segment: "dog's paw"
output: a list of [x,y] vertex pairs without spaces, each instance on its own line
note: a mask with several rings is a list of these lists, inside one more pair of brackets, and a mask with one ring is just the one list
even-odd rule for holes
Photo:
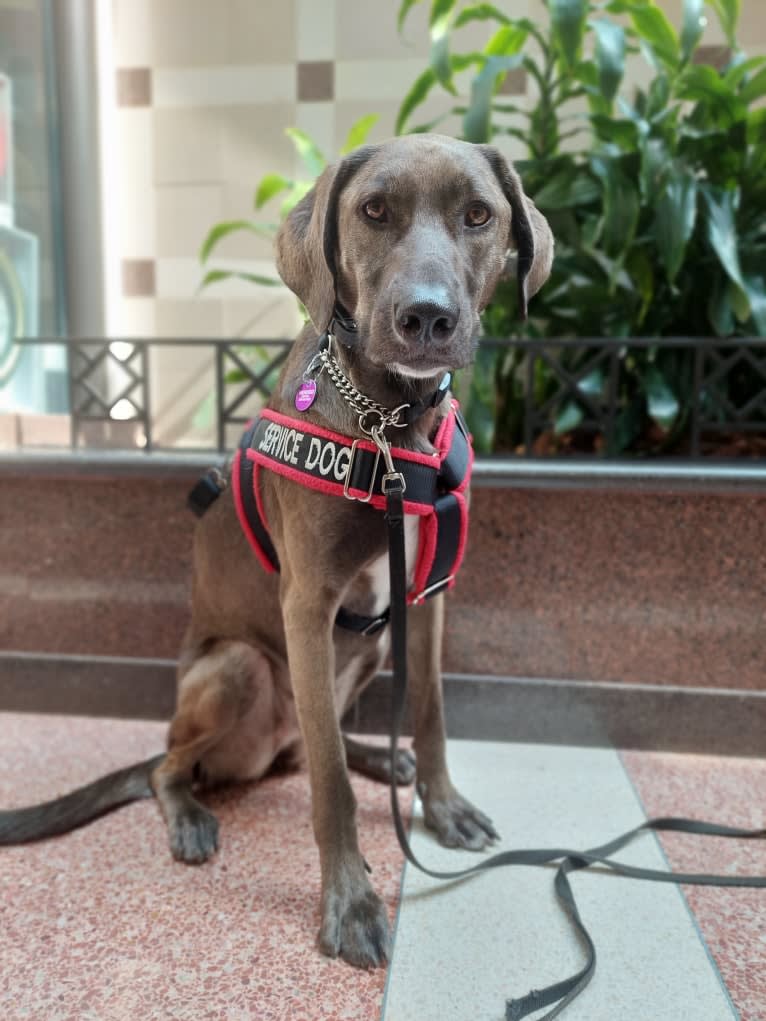
[[322,953],[332,957],[339,956],[348,963],[356,967],[368,969],[384,965],[390,957],[391,941],[389,922],[384,905],[366,881],[352,893],[347,890],[328,890],[323,897],[322,921],[319,936],[319,946]]
[[[414,755],[409,751],[405,749],[399,749],[397,755],[395,776],[397,785],[402,786],[410,785],[414,781],[416,773],[416,761]],[[387,778],[390,778],[390,755],[386,760],[386,770]]]
[[174,859],[190,864],[200,864],[208,860],[218,849],[218,821],[213,815],[201,806],[194,806],[186,809],[175,817],[169,826],[170,848]]
[[425,784],[418,784],[418,792],[423,803],[425,826],[436,833],[440,843],[451,848],[461,848],[478,851],[482,850],[499,839],[499,835],[490,819],[473,805],[453,788],[441,797],[430,793]]
[[[373,779],[390,784],[391,774],[391,761],[390,752],[387,747],[370,746],[355,742],[354,746],[347,747],[347,760],[350,768]],[[395,777],[397,786],[407,786],[413,783],[416,773],[416,761],[414,755],[408,749],[398,749],[395,764]]]

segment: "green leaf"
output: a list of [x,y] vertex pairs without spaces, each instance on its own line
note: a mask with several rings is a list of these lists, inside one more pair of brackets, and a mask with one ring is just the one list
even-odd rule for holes
[[625,36],[624,29],[619,25],[604,19],[600,19],[590,23],[596,34],[596,44],[595,57],[598,68],[599,84],[602,95],[611,103],[614,99],[618,91],[624,74],[625,54]]
[[[766,289],[762,278],[753,276],[745,276],[742,271],[739,252],[739,241],[736,222],[736,213],[739,202],[739,190],[717,191],[709,187],[703,187],[703,192],[708,212],[707,235],[710,243],[717,255],[720,263],[730,279],[741,291],[747,300],[759,336],[766,336]],[[736,298],[733,304],[740,306]],[[742,314],[743,309],[739,307],[738,312]]]
[[221,239],[233,233],[245,230],[264,237],[273,238],[274,228],[244,220],[222,222],[216,225],[210,230],[201,247],[199,255],[200,262],[204,263],[213,249]]
[[435,26],[446,23],[449,19],[456,2],[456,0],[432,0],[431,10],[429,17],[429,27],[432,31]]
[[495,382],[497,358],[502,353],[487,345],[480,345],[472,369],[459,373],[456,383],[456,392],[470,431],[473,435],[474,447],[479,453],[492,453],[495,435],[496,389]]
[[746,281],[751,313],[755,324],[757,335],[760,337],[766,337],[766,283],[762,277],[747,276]]
[[394,132],[398,135],[403,133],[405,125],[413,111],[422,104],[430,91],[436,83],[437,79],[433,70],[429,66],[415,81],[403,100],[398,113]]
[[263,177],[259,183],[255,196],[254,205],[256,209],[261,209],[274,195],[293,186],[293,182],[282,175],[275,173],[269,173]]
[[457,94],[452,79],[449,46],[450,41],[449,30],[456,0],[433,0],[430,17],[429,32],[431,41],[430,56],[430,65],[442,86],[453,95]]
[[740,92],[740,98],[748,105],[758,99],[762,98],[766,93],[766,67],[750,79]]
[[455,29],[473,21],[495,20],[502,24],[509,24],[511,19],[491,3],[479,3],[463,9],[455,20],[454,25]]
[[437,38],[432,40],[429,61],[439,83],[449,92],[453,95],[457,95],[457,91],[452,80],[449,46],[449,34],[445,32]]
[[340,151],[343,156],[366,142],[369,132],[379,119],[379,114],[370,114],[362,117],[355,122],[349,131],[344,144]]
[[707,311],[708,319],[713,328],[715,335],[719,337],[729,337],[734,333],[735,323],[730,297],[730,290],[734,285],[725,278],[718,277],[715,281],[707,305]]
[[304,132],[297,128],[289,127],[284,132],[290,137],[301,159],[312,177],[318,177],[326,166],[326,160],[314,141]]
[[626,260],[626,269],[630,276],[635,288],[642,298],[636,326],[640,327],[648,311],[654,296],[654,272],[653,263],[643,248],[633,246],[628,253]]
[[260,286],[275,287],[282,286],[282,282],[278,279],[273,278],[241,271],[219,270],[210,270],[204,277],[198,288],[201,289],[215,283],[230,279],[241,279]]
[[549,0],[549,7],[553,37],[561,56],[563,65],[570,69],[574,68],[580,55],[588,10],[588,0]]
[[421,0],[402,0],[398,13],[397,20],[397,24],[398,32],[401,34],[405,20],[409,12],[417,3],[421,2]]
[[687,245],[693,233],[696,222],[697,210],[697,182],[695,177],[688,173],[672,174],[655,201],[655,212],[656,216],[654,228],[658,250],[670,282],[674,281],[683,263]]
[[684,61],[688,60],[694,51],[703,33],[705,25],[703,14],[705,0],[684,0],[682,29],[681,34],[681,51]]
[[601,245],[608,255],[616,257],[629,248],[637,228],[640,210],[639,193],[633,181],[622,169],[618,160],[601,157],[591,157],[591,166],[594,173],[602,180],[604,192],[604,204],[602,222]]
[[761,68],[766,62],[766,56],[760,56],[747,59],[743,59],[731,65],[724,75],[724,81],[727,87],[733,90],[736,90],[744,78],[749,75],[751,71]]
[[680,410],[680,403],[658,367],[654,364],[647,371],[644,377],[644,383],[647,400],[647,407],[650,418],[665,432],[669,431],[675,422]]
[[487,58],[482,69],[471,83],[471,99],[463,123],[464,136],[467,141],[480,143],[489,141],[491,137],[491,100],[496,88],[499,75],[521,65],[523,58],[520,53],[513,56],[491,56]]
[[539,208],[545,211],[550,211],[578,207],[596,202],[601,198],[601,189],[596,181],[587,173],[572,166],[561,170],[549,178],[541,189],[534,194],[534,201]]
[[748,115],[747,122],[747,141],[749,145],[756,146],[763,143],[764,138],[766,138],[766,106],[753,111]]
[[580,425],[585,416],[583,409],[575,400],[569,400],[558,413],[554,422],[554,434],[558,436],[574,430]]
[[679,40],[675,30],[664,12],[652,2],[644,6],[633,6],[630,13],[635,28],[639,35],[641,40],[649,46],[660,62],[670,70],[675,70],[679,64],[680,50]]
[[744,291],[746,287],[739,260],[738,241],[736,222],[736,210],[739,200],[739,191],[715,191],[709,187],[704,187],[702,191],[707,209],[707,222],[706,226],[708,241],[718,257],[720,264],[730,278]]
[[742,99],[728,87],[724,78],[712,66],[700,64],[688,67],[680,77],[677,87],[677,94],[680,99],[698,101],[705,106],[708,123],[712,116],[716,122],[722,121],[728,126],[746,117],[747,109]]
[[657,193],[662,186],[670,169],[670,154],[663,140],[656,138],[648,138],[641,149],[640,186],[642,196],[645,202],[651,201],[653,195]]
[[635,121],[613,117],[600,114],[593,114],[590,119],[598,138],[603,141],[614,144],[629,152],[635,152],[639,145],[639,133]]
[[603,369],[598,365],[597,367],[580,379],[577,384],[577,389],[587,396],[594,399],[600,397],[603,391],[604,381]]
[[710,0],[711,4],[716,11],[720,22],[728,41],[730,45],[735,46],[736,42],[736,30],[739,19],[741,7],[741,0]]
[[284,219],[305,195],[310,191],[314,184],[312,180],[306,180],[295,182],[280,208],[280,214]]
[[528,32],[524,29],[514,25],[504,25],[497,30],[486,45],[483,52],[490,56],[508,56],[518,53],[522,48],[528,36]]

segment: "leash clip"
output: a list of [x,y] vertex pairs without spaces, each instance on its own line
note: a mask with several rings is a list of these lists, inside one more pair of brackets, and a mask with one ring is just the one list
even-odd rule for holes
[[381,479],[381,488],[384,495],[395,494],[403,495],[406,491],[406,482],[402,473],[396,471],[392,456],[389,442],[383,433],[383,424],[372,428],[371,433],[373,439],[384,459],[386,472]]

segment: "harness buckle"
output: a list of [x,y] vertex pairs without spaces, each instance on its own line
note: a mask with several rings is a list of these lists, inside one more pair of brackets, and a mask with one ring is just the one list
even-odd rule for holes
[[428,598],[432,595],[438,594],[442,589],[447,587],[455,578],[454,573],[432,584],[424,589],[416,596],[412,600],[412,605],[420,605]]
[[403,475],[398,472],[388,472],[381,477],[381,485],[382,493],[387,496],[391,493],[398,493],[402,496],[406,491],[406,481]]
[[379,447],[376,451],[375,456],[375,460],[371,474],[369,489],[366,496],[361,497],[352,495],[349,491],[353,468],[356,454],[361,441],[356,439],[352,444],[348,467],[344,482],[343,494],[346,499],[363,503],[368,503],[372,498],[381,453]]

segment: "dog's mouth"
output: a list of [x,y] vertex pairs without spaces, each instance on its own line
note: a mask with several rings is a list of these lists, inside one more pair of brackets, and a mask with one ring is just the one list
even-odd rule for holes
[[407,380],[427,380],[436,377],[441,377],[452,367],[446,364],[440,364],[436,365],[426,364],[422,366],[401,364],[400,362],[390,362],[385,366],[389,373]]

